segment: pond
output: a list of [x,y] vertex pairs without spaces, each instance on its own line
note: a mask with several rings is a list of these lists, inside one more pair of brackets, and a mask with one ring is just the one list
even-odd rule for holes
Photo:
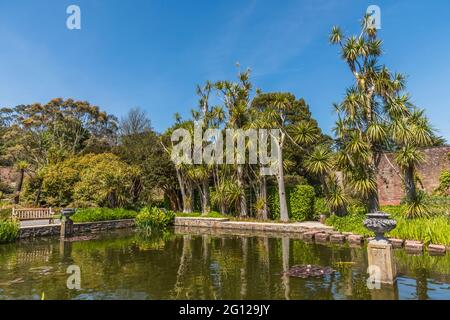
[[[395,257],[399,274],[397,283],[393,286],[384,286],[378,290],[369,290],[367,286],[367,254],[365,248],[353,248],[346,246],[305,243],[300,240],[279,235],[266,236],[252,233],[237,235],[220,233],[205,235],[197,230],[179,229],[151,239],[141,237],[130,231],[115,232],[92,239],[82,239],[62,242],[58,239],[49,238],[0,246],[0,299],[207,299],[429,299],[450,299],[450,255],[439,257],[407,255],[403,250],[395,250]],[[294,265],[315,265],[334,268],[335,272],[318,278],[298,278],[286,276],[282,273]],[[70,265],[79,266],[81,274],[81,289],[67,289],[67,280],[70,275],[66,273]]]

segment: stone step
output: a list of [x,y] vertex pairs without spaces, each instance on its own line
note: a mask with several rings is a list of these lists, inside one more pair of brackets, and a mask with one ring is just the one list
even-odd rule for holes
[[330,237],[330,241],[334,243],[344,243],[346,239],[346,236],[342,234],[332,234]]
[[392,244],[393,248],[402,248],[404,244],[405,241],[401,239],[391,238],[388,239],[391,244]]
[[406,242],[405,240],[405,250],[414,253],[423,252],[424,248],[424,244],[422,242],[418,241],[407,240]]
[[438,245],[430,244],[428,247],[428,251],[430,255],[444,255],[446,252],[446,247],[443,245]]

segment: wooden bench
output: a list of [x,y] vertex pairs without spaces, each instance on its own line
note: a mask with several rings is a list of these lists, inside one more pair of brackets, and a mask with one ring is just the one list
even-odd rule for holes
[[49,224],[53,223],[55,213],[52,210],[52,208],[25,208],[19,209],[13,208],[12,211],[12,217],[17,219],[21,221],[42,220],[49,220]]

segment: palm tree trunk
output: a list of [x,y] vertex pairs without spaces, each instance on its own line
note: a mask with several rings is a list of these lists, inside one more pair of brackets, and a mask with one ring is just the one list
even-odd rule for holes
[[208,181],[206,178],[202,183],[202,188],[201,192],[202,200],[202,215],[208,215],[210,212],[210,203],[209,188]]
[[238,178],[237,180],[239,188],[242,190],[239,203],[240,209],[240,216],[242,217],[246,217],[248,216],[247,205],[244,183],[243,166],[238,164],[237,169],[237,174]]
[[379,211],[379,200],[378,191],[377,176],[376,176],[378,164],[379,160],[376,160],[380,157],[378,153],[374,151],[372,153],[373,162],[372,165],[372,169],[371,171],[374,177],[375,185],[375,191],[371,192],[369,195],[368,201],[368,205],[369,213],[371,212],[375,212]]
[[417,191],[414,179],[414,167],[411,165],[406,168],[406,169],[404,173],[405,183],[405,188],[407,201],[410,202],[416,199],[417,195]]
[[261,210],[260,215],[264,221],[268,219],[268,214],[267,195],[267,185],[266,176],[264,175],[262,175],[260,181],[260,199],[262,199],[264,203],[264,204]]
[[187,182],[186,191],[186,204],[185,202],[186,209],[186,213],[192,213],[194,210],[194,190],[192,184],[189,182]]
[[183,213],[189,213],[188,203],[187,198],[185,186],[180,170],[181,169],[176,168],[176,172],[177,178],[179,185],[182,198],[183,208]]
[[288,211],[286,199],[285,186],[284,178],[283,157],[283,153],[282,153],[284,138],[284,133],[282,133],[281,141],[279,145],[278,154],[278,175],[277,175],[279,195],[280,207],[280,220],[284,222],[290,221],[289,220]]

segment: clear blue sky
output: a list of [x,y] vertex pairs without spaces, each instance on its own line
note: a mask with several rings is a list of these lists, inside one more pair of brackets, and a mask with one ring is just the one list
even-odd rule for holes
[[[251,67],[255,86],[265,91],[290,91],[308,102],[315,117],[325,132],[330,132],[335,119],[331,106],[333,102],[339,102],[351,81],[349,73],[336,48],[328,44],[328,34],[333,25],[341,25],[346,33],[358,33],[359,21],[369,4],[378,4],[382,11],[382,29],[379,34],[384,41],[384,61],[391,70],[405,73],[408,77],[408,88],[415,103],[426,109],[433,124],[446,139],[450,141],[450,25],[448,21],[450,1],[444,0],[422,1],[396,0],[376,1],[342,0],[314,1],[276,0],[135,0],[131,1],[119,0],[0,0],[0,106],[14,106],[22,103],[45,102],[55,97],[72,98],[85,100],[121,117],[130,107],[139,106],[147,111],[156,130],[162,131],[172,123],[175,111],[187,116],[196,103],[195,86],[207,80],[233,79],[237,71],[235,64],[239,61],[242,67]],[[82,14],[82,29],[69,31],[66,27],[66,7],[71,4],[80,5]]]

